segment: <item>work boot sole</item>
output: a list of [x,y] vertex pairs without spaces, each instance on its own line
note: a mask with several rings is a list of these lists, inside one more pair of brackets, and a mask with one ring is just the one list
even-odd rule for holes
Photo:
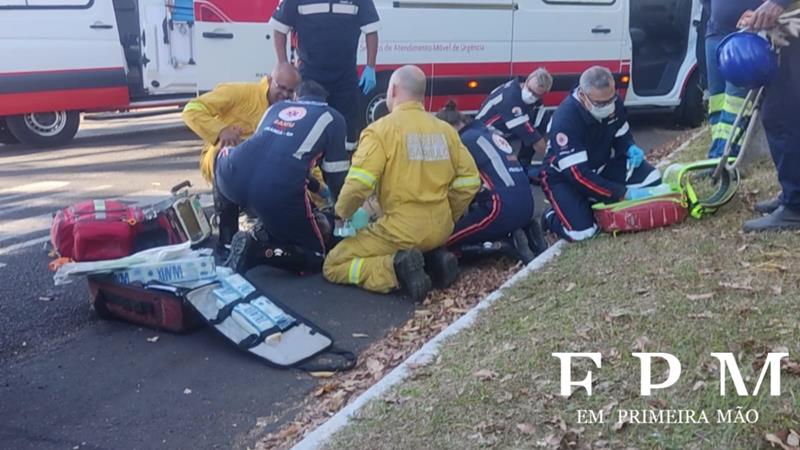
[[431,278],[425,273],[424,268],[425,261],[422,253],[418,250],[413,249],[398,252],[395,258],[394,265],[396,275],[399,282],[400,286],[414,302],[421,302],[425,299],[432,286]]
[[532,261],[536,256],[531,249],[528,239],[525,233],[522,229],[516,229],[511,235],[513,243],[515,256],[526,265]]
[[459,273],[458,259],[452,252],[441,249],[424,254],[426,272],[430,274],[433,286],[437,289],[445,289],[451,286],[458,277]]
[[249,269],[249,256],[255,242],[248,232],[239,231],[235,234],[231,242],[229,254],[228,258],[223,265],[231,269],[236,273],[243,274]]
[[529,243],[529,247],[536,257],[545,251],[546,251],[549,245],[541,228],[540,223],[536,221],[532,221],[528,227],[526,233]]

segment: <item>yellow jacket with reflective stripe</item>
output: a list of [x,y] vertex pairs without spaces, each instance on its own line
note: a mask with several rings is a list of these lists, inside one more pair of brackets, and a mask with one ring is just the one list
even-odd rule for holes
[[210,182],[213,178],[214,160],[219,149],[217,143],[220,131],[228,126],[237,125],[243,129],[242,139],[249,137],[254,133],[259,122],[269,106],[268,97],[270,82],[269,77],[264,77],[259,83],[224,83],[219,85],[213,90],[198,97],[187,104],[184,109],[182,115],[186,125],[202,138],[205,144],[202,152],[200,165],[204,177]]
[[377,225],[388,228],[388,232],[399,239],[413,242],[431,232],[425,228],[440,230],[449,226],[450,232],[456,220],[463,215],[480,186],[481,182],[475,162],[452,126],[433,117],[417,102],[407,102],[396,106],[392,113],[370,125],[362,134],[343,188],[336,205],[336,214],[344,219],[350,217],[375,188],[383,214]]

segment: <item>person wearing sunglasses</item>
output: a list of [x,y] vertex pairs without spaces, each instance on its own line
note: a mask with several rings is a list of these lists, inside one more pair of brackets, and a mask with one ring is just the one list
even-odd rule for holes
[[300,75],[295,67],[288,63],[277,65],[269,76],[256,83],[225,83],[187,103],[182,114],[183,119],[187,126],[199,136],[204,142],[200,160],[201,171],[205,179],[213,185],[215,212],[219,220],[219,238],[217,248],[218,253],[224,257],[232,238],[239,228],[239,220],[240,208],[219,192],[214,182],[214,167],[218,151],[224,147],[234,146],[251,136],[270,105],[293,97],[295,89],[300,82]]
[[542,188],[551,206],[542,219],[542,227],[569,241],[577,241],[591,238],[598,230],[591,206],[597,202],[611,203],[645,198],[653,194],[649,187],[661,184],[661,172],[644,160],[644,151],[635,144],[622,100],[618,95],[612,73],[605,67],[593,66],[581,74],[579,87],[563,101],[554,114],[548,128],[549,145],[541,177]]

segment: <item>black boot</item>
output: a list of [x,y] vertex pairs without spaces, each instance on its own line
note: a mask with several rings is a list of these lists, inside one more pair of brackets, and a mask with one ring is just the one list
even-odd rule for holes
[[425,261],[421,251],[414,249],[398,251],[394,258],[394,269],[401,288],[411,297],[414,302],[422,302],[431,288],[432,283],[429,277],[424,270]]
[[549,246],[542,229],[540,223],[534,220],[530,224],[525,230],[531,250],[535,256],[537,256],[547,250]]
[[527,265],[529,263],[535,258],[535,255],[531,249],[526,233],[521,229],[517,229],[511,233],[511,240],[513,247],[514,256]]
[[253,255],[257,246],[257,242],[250,232],[244,231],[240,231],[235,234],[231,242],[230,251],[228,258],[223,265],[242,275],[253,266]]
[[784,206],[780,206],[772,213],[763,217],[746,221],[743,226],[743,232],[750,232],[775,231],[784,230],[793,230],[800,229],[800,212],[789,209]]
[[780,199],[781,195],[779,193],[775,198],[767,200],[757,202],[754,206],[754,212],[761,214],[771,214],[780,207]]
[[426,272],[429,274],[436,289],[447,289],[457,278],[459,273],[458,262],[457,258],[453,253],[442,248],[438,248],[429,252],[424,255]]

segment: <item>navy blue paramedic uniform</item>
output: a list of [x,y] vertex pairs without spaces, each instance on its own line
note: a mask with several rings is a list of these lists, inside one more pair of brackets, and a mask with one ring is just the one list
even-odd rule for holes
[[529,181],[511,146],[503,137],[489,129],[479,121],[475,121],[460,130],[460,136],[476,163],[482,180],[483,186],[471,204],[467,213],[455,225],[454,233],[447,242],[446,246],[476,244],[503,239],[515,230],[527,227],[532,219],[534,203]]
[[598,232],[591,206],[597,202],[613,203],[623,200],[627,189],[655,185],[661,182],[661,173],[645,161],[627,177],[627,150],[634,142],[627,119],[627,112],[621,99],[616,99],[615,114],[599,122],[584,108],[574,92],[563,101],[554,114],[549,127],[549,145],[542,174],[542,188],[553,209],[545,214],[545,218],[548,228],[569,241],[588,239]]
[[543,138],[543,132],[539,130],[545,123],[546,112],[540,101],[530,105],[526,104],[522,99],[522,87],[517,79],[513,79],[493,90],[481,106],[476,118],[487,126],[492,127],[500,132],[509,140],[517,140],[522,142],[519,158],[524,167],[529,166],[533,156],[533,145]]
[[379,17],[372,0],[335,0],[331,1],[309,0],[283,0],[269,22],[278,31],[287,34],[294,30],[298,40],[299,70],[304,80],[312,80],[322,85],[330,94],[328,100],[329,104],[343,114],[347,122],[347,133],[348,150],[354,150],[359,131],[358,111],[360,98],[358,88],[357,63],[358,44],[361,33],[369,34],[378,30]]
[[[800,212],[800,39],[790,39],[790,45],[781,49],[780,66],[777,77],[767,88],[767,94],[762,109],[762,119],[773,160],[775,164],[782,189],[781,204],[792,211]],[[792,0],[772,0],[783,6],[790,6]]]
[[338,195],[349,167],[349,155],[345,149],[346,128],[343,116],[318,98],[305,97],[297,101],[282,101],[272,106],[266,113],[253,136],[235,147],[220,150],[215,168],[215,179],[222,193],[235,203],[255,212],[271,239],[279,243],[293,245],[318,254],[325,254],[325,243],[313,217],[312,204],[305,191],[312,168],[319,164],[334,197]]

